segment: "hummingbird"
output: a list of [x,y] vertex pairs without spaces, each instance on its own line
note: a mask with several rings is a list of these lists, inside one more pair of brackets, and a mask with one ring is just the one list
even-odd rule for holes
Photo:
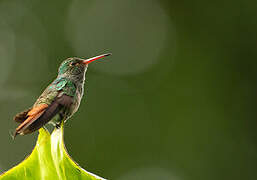
[[68,119],[78,110],[84,91],[85,76],[88,66],[88,64],[98,59],[111,55],[111,53],[107,53],[87,59],[84,59],[76,57],[72,57],[67,59],[62,62],[58,70],[58,74],[56,79],[46,88],[36,101],[32,107],[18,114],[14,117],[14,121],[21,123],[16,129],[14,133],[14,137],[19,134],[20,135],[24,135],[29,134],[39,129],[45,125],[45,124],[50,123],[59,129],[61,123],[66,121]]

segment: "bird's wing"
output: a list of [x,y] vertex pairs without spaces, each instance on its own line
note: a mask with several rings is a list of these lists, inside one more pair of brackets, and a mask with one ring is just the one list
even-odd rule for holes
[[56,97],[49,105],[47,104],[40,104],[34,107],[30,110],[28,111],[26,115],[25,116],[26,111],[25,111],[21,114],[23,115],[17,116],[16,121],[20,120],[22,116],[27,118],[20,125],[16,130],[14,136],[18,134],[28,134],[33,132],[37,130],[47,123],[48,122],[64,107],[68,107],[73,103],[73,99],[72,97],[65,94]]

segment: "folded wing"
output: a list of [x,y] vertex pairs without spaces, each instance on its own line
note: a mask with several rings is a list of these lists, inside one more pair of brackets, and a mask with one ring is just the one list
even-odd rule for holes
[[31,133],[39,129],[44,125],[49,122],[52,118],[62,110],[62,108],[66,108],[70,107],[73,102],[73,98],[70,96],[64,94],[59,97],[56,98],[50,105],[46,104],[41,104],[23,112],[15,116],[14,120],[21,123],[16,129],[14,136],[14,137],[18,134],[22,135]]

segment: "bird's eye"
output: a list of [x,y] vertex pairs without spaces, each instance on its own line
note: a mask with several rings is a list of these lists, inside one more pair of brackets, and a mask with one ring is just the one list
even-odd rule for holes
[[73,66],[77,64],[74,62],[70,62],[69,66]]

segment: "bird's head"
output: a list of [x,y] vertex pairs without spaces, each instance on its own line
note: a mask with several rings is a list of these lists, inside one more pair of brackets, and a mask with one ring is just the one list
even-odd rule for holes
[[85,59],[74,57],[69,58],[63,61],[59,68],[58,75],[60,76],[64,75],[75,76],[84,75],[85,71],[87,70],[88,64],[98,59],[100,59],[107,56],[112,55],[109,53],[107,54],[105,54],[98,56],[87,59]]

